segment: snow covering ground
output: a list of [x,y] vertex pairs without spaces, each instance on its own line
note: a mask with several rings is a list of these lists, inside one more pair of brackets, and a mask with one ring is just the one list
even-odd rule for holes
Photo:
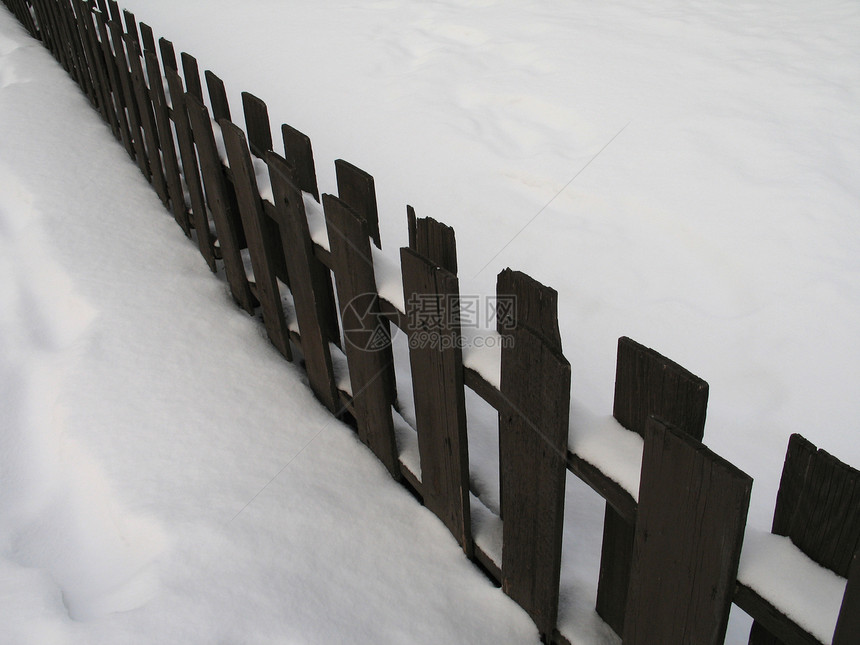
[[[749,525],[768,529],[788,435],[796,431],[855,467],[860,466],[858,376],[860,304],[860,113],[860,9],[855,2],[604,2],[496,1],[258,2],[127,0],[123,5],[225,80],[237,123],[242,89],[266,100],[275,126],[285,120],[313,138],[321,190],[335,193],[333,158],[343,157],[376,176],[384,250],[392,259],[406,240],[405,205],[456,227],[462,293],[492,294],[497,272],[510,265],[557,289],[563,348],[573,367],[573,426],[609,426],[616,339],[626,334],[680,362],[712,386],[705,443],[755,478]],[[280,359],[257,322],[238,311],[103,124],[54,61],[0,10],[0,378],[4,398],[0,450],[0,618],[10,643],[212,642],[536,642],[530,620],[467,563],[440,523],[389,480],[380,465],[312,399],[300,370]],[[569,479],[560,613],[562,631],[583,644],[616,642],[592,613],[603,503],[571,475]],[[470,456],[483,500],[494,506],[494,414],[476,397],[470,397]],[[748,620],[734,610],[727,643],[745,643]]]

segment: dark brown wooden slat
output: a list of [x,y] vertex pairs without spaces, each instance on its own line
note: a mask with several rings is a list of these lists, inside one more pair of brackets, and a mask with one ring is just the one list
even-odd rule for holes
[[117,63],[108,29],[106,14],[100,11],[95,11],[95,18],[100,38],[105,64],[112,95],[119,133],[124,146],[129,155],[134,158],[134,149],[126,113],[126,103],[122,83],[120,79]]
[[421,469],[422,493],[425,505],[438,516],[449,529],[468,556],[472,551],[469,488],[469,469],[462,352],[458,306],[459,288],[456,276],[408,248],[402,248],[401,255],[404,294],[407,302],[409,349]]
[[123,9],[122,14],[125,27],[125,33],[131,37],[139,50],[141,47],[140,39],[138,31],[137,24],[134,13],[130,12],[129,10]]
[[712,452],[689,434],[652,417],[646,426],[636,534],[623,637],[625,645],[653,645],[657,643],[687,643],[699,645],[721,645],[724,641],[735,584],[753,479]]
[[194,143],[186,106],[182,81],[177,71],[173,68],[168,67],[165,72],[173,104],[172,112],[182,165],[183,177],[190,196],[192,221],[195,231],[200,252],[213,272],[217,270],[213,236],[210,232],[209,221]]
[[274,150],[267,107],[261,99],[247,92],[241,92],[248,142],[252,154],[261,158],[265,158],[266,152]]
[[144,79],[139,47],[130,34],[125,34],[123,38],[125,43],[131,71],[131,78],[140,117],[140,122],[146,147],[146,156],[152,185],[163,204],[168,205],[169,201],[165,179],[158,146],[158,135],[156,129],[152,103]]
[[289,342],[289,332],[285,318],[274,262],[281,240],[280,233],[273,222],[264,214],[258,189],[253,165],[244,132],[232,122],[222,119],[219,123],[229,159],[241,217],[251,258],[258,298],[261,304],[263,319],[269,338],[275,346],[288,360],[293,360]]
[[178,72],[178,65],[174,47],[171,41],[163,37],[159,38],[159,49],[163,66],[167,69],[171,69]]
[[76,12],[76,22],[80,39],[82,43],[94,92],[97,98],[98,109],[103,118],[109,125],[115,137],[120,138],[117,119],[115,114],[104,62],[96,33],[91,7],[87,0],[73,0],[72,4]]
[[604,474],[594,465],[584,460],[580,456],[568,451],[568,469],[587,484],[604,499],[607,503],[623,520],[632,525],[635,521],[637,509],[637,503],[630,493],[619,484]]
[[204,102],[202,87],[197,60],[192,56],[186,52],[182,52],[180,57],[182,62],[183,74],[185,82],[186,91],[194,96],[202,103]]
[[335,165],[339,198],[352,208],[366,223],[370,237],[378,248],[382,248],[379,230],[377,205],[374,179],[368,173],[341,159],[337,159]]
[[524,325],[513,331],[514,344],[502,348],[501,393],[510,403],[513,412],[500,416],[499,440],[503,536],[502,589],[528,612],[545,638],[550,638],[555,628],[558,610],[569,415],[570,365],[552,341]]
[[613,416],[625,427],[642,435],[649,416],[655,415],[699,440],[703,438],[708,396],[708,384],[684,368],[653,350],[625,337],[619,338]]
[[209,70],[205,70],[205,77],[209,95],[213,118],[216,122],[223,119],[227,120],[231,120],[229,104],[224,83],[219,77]]
[[504,334],[522,324],[528,325],[539,332],[561,352],[561,342],[558,324],[558,295],[555,290],[540,283],[524,273],[507,268],[498,274],[496,288],[498,312],[496,318],[498,333]]
[[417,218],[414,210],[411,206],[407,206],[407,213],[409,237],[409,247],[420,255],[453,274],[457,275],[457,263],[455,233],[453,228],[439,222],[432,218]]
[[815,446],[799,434],[795,433],[790,437],[778,491],[772,527],[772,533],[779,535],[786,536],[790,534],[793,517],[797,511],[798,503],[803,489],[810,463],[817,450]]
[[847,584],[833,639],[832,645],[855,645],[860,639],[860,548],[854,555],[850,566]]
[[324,332],[327,326],[324,320],[326,309],[324,302],[327,292],[324,282],[330,283],[330,272],[314,257],[304,204],[301,192],[292,180],[293,170],[282,157],[269,150],[267,158],[275,203],[276,212],[280,214],[278,221],[291,282],[291,287],[302,343],[302,349],[311,388],[323,404],[333,413],[337,414],[340,409],[328,339]]
[[188,92],[185,96],[186,108],[196,144],[206,199],[212,214],[228,281],[233,296],[237,303],[250,314],[254,313],[255,301],[246,277],[241,252],[244,242],[244,234],[239,216],[233,199],[229,192],[223,169],[215,141],[208,110],[196,96]]
[[[659,353],[626,337],[619,338],[613,414],[621,425],[641,435],[650,416],[655,415],[698,440],[703,436],[708,394],[708,383]],[[632,528],[608,505],[605,513],[603,541],[597,599],[597,613],[619,634],[623,626],[623,618],[627,602],[626,598],[632,554]]]
[[390,343],[384,340],[391,337],[388,323],[379,313],[375,279],[366,222],[343,201],[327,193],[322,198],[329,235],[331,253],[345,338],[344,347],[347,357],[353,394],[353,405],[359,437],[376,455],[395,479],[400,479],[401,475],[394,432],[391,407],[394,401],[389,383],[393,373],[393,358]]
[[176,144],[165,94],[161,69],[155,51],[146,51],[145,56],[146,68],[152,101],[167,190],[174,219],[187,236],[191,238],[191,229],[185,202],[184,192],[177,159]]
[[316,201],[320,201],[311,142],[309,137],[287,124],[283,124],[281,128],[286,160],[295,169],[297,181],[300,189],[312,195]]
[[108,0],[108,6],[110,13],[110,20],[114,20],[121,24],[122,17],[119,8],[117,0]]
[[812,458],[807,471],[804,484],[791,525],[789,537],[801,550],[818,563],[843,577],[848,577],[849,568],[855,553],[860,546],[860,473],[823,450],[818,450]]
[[146,179],[150,180],[150,172],[143,137],[141,130],[140,114],[129,68],[125,42],[121,26],[117,20],[111,19],[108,24],[115,52],[115,58],[123,96],[123,101],[127,111],[129,130],[132,141],[135,159],[139,168]]
[[141,22],[138,25],[140,33],[140,37],[142,45],[142,49],[144,53],[150,52],[155,53],[156,51],[154,35],[152,29],[148,24]]

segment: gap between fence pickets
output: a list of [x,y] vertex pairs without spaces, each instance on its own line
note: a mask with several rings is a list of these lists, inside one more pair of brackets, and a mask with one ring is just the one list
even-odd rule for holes
[[[124,11],[127,34],[117,31],[119,19],[115,1],[110,0],[109,31],[97,16],[98,31],[90,18],[84,26],[82,13],[95,8],[83,1],[71,1],[76,10],[55,13],[51,2],[41,12],[22,0],[3,0],[35,36],[40,13],[49,16],[41,28],[50,49],[82,87],[91,102],[138,161],[142,171],[166,205],[172,201],[178,224],[188,215],[177,210],[188,206],[184,188],[180,197],[170,165],[159,144],[169,138],[175,165],[176,145],[170,125],[164,118],[174,103],[168,91],[162,96],[151,84],[164,77],[150,67],[157,62],[152,31],[142,25],[140,37],[133,14]],[[625,428],[612,417],[592,417],[579,410],[571,414],[567,449],[629,494],[634,503],[638,501],[643,445],[642,437]],[[465,343],[463,362],[468,378],[486,392],[488,386],[498,392],[501,385],[501,343]],[[495,565],[502,561],[503,523],[471,492],[468,500],[475,542],[482,556]],[[404,320],[406,309],[400,266],[371,246],[377,293],[397,316]],[[392,408],[400,465],[420,484],[421,474],[417,432]],[[217,88],[211,127],[220,163],[230,173],[230,161],[218,117],[229,119],[229,109],[220,79],[206,72],[211,97]],[[318,249],[331,253],[325,215],[314,195],[302,192],[311,240]],[[252,154],[248,171],[253,190],[273,208],[274,200],[267,162]],[[346,358],[340,348],[331,343],[332,366],[338,390],[353,395]],[[273,281],[280,294],[278,303],[284,313],[288,330],[298,338],[300,333],[291,295],[286,283]],[[779,552],[778,545],[759,549],[750,542],[751,564],[745,566],[743,576],[751,585],[762,584],[755,572],[766,566],[762,552]],[[100,53],[109,56],[110,46],[100,40],[110,37],[124,62],[115,69]],[[834,600],[846,589],[842,578],[833,574],[826,594]],[[246,277],[254,282],[256,273],[249,267],[256,259],[247,248],[243,254]],[[823,622],[807,628],[826,642],[831,615],[825,626]],[[471,329],[464,333],[490,335],[498,332]],[[128,140],[121,115],[126,118],[131,134]],[[251,96],[258,104],[257,109],[265,113],[265,104]],[[378,230],[374,229],[375,241],[379,247]]]

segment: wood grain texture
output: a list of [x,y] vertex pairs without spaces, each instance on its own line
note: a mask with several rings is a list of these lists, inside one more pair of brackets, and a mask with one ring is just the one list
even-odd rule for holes
[[374,178],[366,172],[339,158],[335,163],[338,193],[340,199],[349,206],[365,221],[369,235],[377,247],[381,249],[381,244],[378,220],[378,212],[375,189]]
[[735,584],[753,479],[712,452],[689,434],[652,417],[646,425],[637,525],[623,636],[624,645],[652,645],[659,643],[686,645],[721,645],[724,641]]
[[330,272],[314,256],[302,194],[294,182],[294,171],[282,157],[270,151],[266,159],[269,169],[275,202],[275,209],[282,238],[295,308],[301,337],[302,349],[311,388],[323,404],[336,415],[341,411],[336,388],[328,337],[324,331],[328,326],[323,318],[327,315],[325,282],[330,282]]
[[220,247],[226,275],[233,297],[240,306],[250,314],[254,313],[256,300],[252,294],[245,274],[241,251],[244,245],[244,234],[237,208],[228,191],[227,183],[216,145],[208,111],[200,99],[189,91],[185,95],[186,108],[196,144],[206,199],[214,221],[217,238]]
[[563,527],[570,388],[570,365],[553,342],[524,325],[513,331],[514,344],[502,348],[501,393],[510,403],[511,412],[501,415],[499,430],[502,516],[503,520],[502,589],[528,612],[545,638],[552,636],[557,621]]
[[301,190],[310,194],[319,202],[320,198],[317,181],[311,140],[308,136],[289,125],[283,124],[281,128],[286,160],[295,170],[298,186]]
[[498,311],[496,316],[497,330],[501,335],[522,325],[527,325],[542,335],[560,352],[561,342],[558,324],[558,295],[555,290],[540,283],[524,273],[507,268],[498,274],[496,288]]
[[[401,474],[392,420],[392,406],[395,401],[390,385],[393,381],[393,359],[390,343],[373,344],[373,339],[390,338],[389,322],[380,314],[367,225],[362,217],[339,198],[324,194],[323,204],[329,236],[330,246],[345,339],[344,347],[347,357],[353,396],[353,406],[360,439],[373,451],[395,479],[400,479]],[[368,340],[369,345],[349,341],[351,336]]]
[[457,259],[455,233],[453,228],[428,217],[424,218],[416,218],[413,207],[407,207],[409,239],[409,248],[436,265],[445,269],[453,275],[457,275]]
[[282,254],[280,232],[264,213],[256,181],[254,168],[244,132],[229,120],[221,119],[219,123],[223,135],[239,206],[239,211],[245,233],[254,274],[258,298],[261,304],[263,319],[269,338],[282,355],[292,361],[292,356],[289,340],[289,332],[285,318],[276,272],[275,263],[278,253]]
[[472,552],[469,488],[469,469],[463,365],[459,318],[456,301],[459,295],[459,286],[456,276],[409,248],[402,248],[401,265],[408,320],[409,352],[421,468],[421,490],[425,505],[442,520],[469,556]]

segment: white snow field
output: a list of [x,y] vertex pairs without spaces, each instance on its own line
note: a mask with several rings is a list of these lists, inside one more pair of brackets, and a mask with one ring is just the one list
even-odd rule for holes
[[[860,313],[860,9],[856,2],[560,2],[503,0],[256,2],[125,0],[123,5],[225,80],[236,122],[241,122],[239,91],[247,90],[266,100],[275,129],[285,121],[312,137],[322,192],[335,192],[333,159],[342,157],[375,175],[385,256],[394,258],[406,239],[405,204],[456,228],[462,294],[493,294],[497,272],[510,265],[557,289],[563,351],[572,364],[572,442],[594,449],[583,429],[609,429],[617,337],[627,335],[666,354],[711,384],[705,443],[755,478],[749,529],[768,530],[788,436],[795,431],[857,468],[860,464],[858,374]],[[224,280],[212,275],[109,131],[56,62],[4,10],[0,11],[0,620],[3,643],[537,643],[530,619],[468,563],[440,522],[395,484],[353,434],[315,402],[299,368],[285,362],[269,344],[262,326],[232,305]],[[618,643],[593,612],[603,504],[599,497],[569,475],[559,625],[574,644]],[[486,501],[493,506],[494,414],[475,397],[470,397],[470,459]],[[735,608],[726,643],[746,643],[749,621]],[[616,465],[633,490],[639,478],[626,462]]]

